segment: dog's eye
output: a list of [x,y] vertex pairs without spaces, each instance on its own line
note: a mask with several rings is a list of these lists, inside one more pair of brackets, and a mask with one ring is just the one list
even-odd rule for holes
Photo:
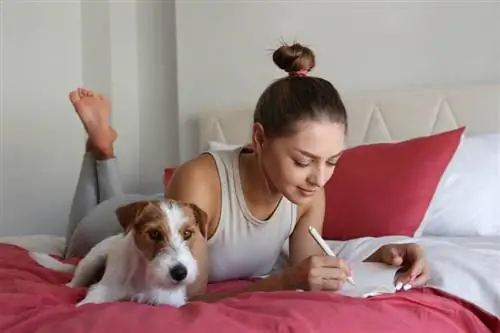
[[157,230],[150,230],[149,232],[148,230],[148,235],[151,240],[156,241],[161,241],[162,239],[163,238],[161,233]]
[[185,230],[182,235],[184,240],[187,240],[191,238],[193,233],[191,230]]

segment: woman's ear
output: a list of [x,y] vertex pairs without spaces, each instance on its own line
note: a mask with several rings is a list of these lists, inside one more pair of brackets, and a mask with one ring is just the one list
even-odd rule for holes
[[253,124],[252,133],[252,145],[255,152],[260,153],[260,152],[265,140],[265,134],[263,126],[259,123],[257,122]]

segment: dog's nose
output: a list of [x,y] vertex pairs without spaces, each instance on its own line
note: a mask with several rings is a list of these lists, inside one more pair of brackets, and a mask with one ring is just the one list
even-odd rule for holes
[[179,282],[186,278],[187,274],[187,270],[185,266],[181,264],[178,264],[176,265],[170,269],[170,274],[171,276],[174,280]]

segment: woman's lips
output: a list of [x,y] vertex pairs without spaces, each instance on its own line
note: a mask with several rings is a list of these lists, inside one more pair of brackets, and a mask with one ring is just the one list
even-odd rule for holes
[[315,194],[316,190],[305,189],[300,187],[298,187],[299,191],[305,196],[313,196]]

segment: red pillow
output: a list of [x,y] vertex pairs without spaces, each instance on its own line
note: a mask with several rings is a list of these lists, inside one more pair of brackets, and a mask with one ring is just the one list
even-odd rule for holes
[[164,177],[163,179],[164,187],[165,189],[168,185],[174,173],[175,169],[176,168],[168,168],[164,169]]
[[375,237],[391,235],[401,235],[413,237],[420,225],[431,201],[437,186],[460,142],[466,127],[462,127],[455,130],[395,143],[383,143],[363,145],[346,150],[341,157],[332,177],[325,186],[326,205],[323,232],[324,239],[345,240],[362,237]]

